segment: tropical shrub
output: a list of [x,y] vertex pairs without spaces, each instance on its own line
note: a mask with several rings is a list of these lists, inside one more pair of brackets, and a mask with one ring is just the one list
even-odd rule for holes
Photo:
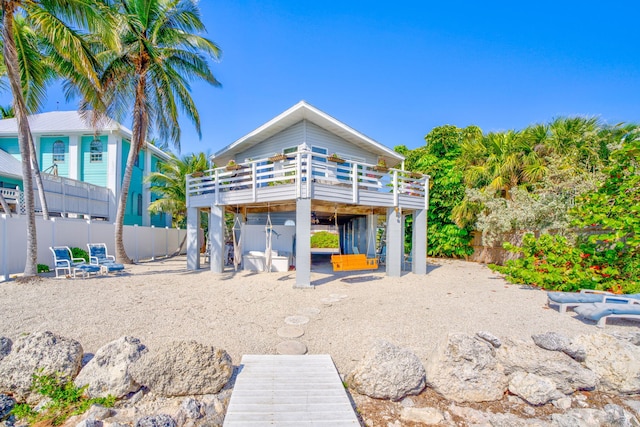
[[569,291],[584,288],[607,290],[619,293],[635,293],[640,291],[640,139],[630,138],[622,147],[611,153],[609,166],[604,171],[607,177],[597,191],[583,194],[577,198],[575,207],[569,211],[577,234],[574,244],[561,236],[542,235],[537,239],[531,235],[525,236],[522,247],[505,244],[507,250],[522,253],[522,258],[508,262],[504,267],[490,265],[491,268],[504,274],[509,281],[540,286],[544,288]]
[[311,248],[339,248],[339,239],[337,234],[332,233],[325,231],[320,231],[311,235]]
[[88,252],[81,248],[76,247],[72,247],[71,250],[73,259],[74,258],[81,258],[85,260],[85,262],[89,262],[89,256]]

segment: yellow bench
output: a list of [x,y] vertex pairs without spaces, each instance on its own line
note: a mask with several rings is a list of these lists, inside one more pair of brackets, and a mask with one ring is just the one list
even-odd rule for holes
[[378,262],[377,258],[366,258],[366,255],[362,254],[351,254],[349,255],[332,255],[331,260],[333,267],[333,271],[365,270],[376,269],[378,268]]

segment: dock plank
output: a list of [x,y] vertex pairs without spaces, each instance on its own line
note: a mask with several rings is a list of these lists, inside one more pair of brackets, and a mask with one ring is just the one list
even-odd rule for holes
[[241,367],[234,386],[224,422],[224,427],[245,427],[264,425],[284,427],[295,426],[360,426],[337,371],[329,355],[244,355],[241,361]]

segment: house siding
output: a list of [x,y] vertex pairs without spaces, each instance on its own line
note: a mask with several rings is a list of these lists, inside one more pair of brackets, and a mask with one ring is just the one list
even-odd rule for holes
[[[236,162],[243,162],[249,159],[256,159],[265,158],[277,153],[281,153],[285,148],[296,147],[304,142],[310,147],[315,146],[327,149],[327,154],[336,153],[340,154],[344,159],[354,159],[372,164],[377,163],[377,157],[369,152],[333,134],[314,124],[307,121],[300,121],[292,126],[240,153],[235,158]],[[225,165],[215,165],[219,167]]]
[[45,171],[53,166],[54,163],[53,158],[53,146],[56,141],[62,141],[64,144],[64,161],[56,161],[58,175],[64,177],[69,177],[69,136],[44,136],[40,138],[40,151],[39,166],[42,171]]
[[[142,225],[143,221],[143,213],[138,211],[138,195],[142,196],[143,185],[144,151],[139,152],[138,166],[134,166],[132,173],[125,211],[124,224],[127,225]],[[123,180],[126,163],[131,144],[127,140],[122,140],[122,155],[121,159],[123,167],[122,168],[122,176],[119,178]]]
[[[269,157],[276,153],[281,153],[285,148],[296,147],[304,142],[304,129],[303,122],[301,121],[288,128],[242,152],[236,155],[236,162],[243,162],[248,159],[257,159]],[[225,165],[215,165],[219,167]]]
[[[163,227],[167,226],[167,214],[157,213],[159,214],[150,214],[150,225],[157,227]],[[161,162],[162,161],[152,154],[150,163],[151,172],[154,172],[158,170],[158,167]],[[150,201],[153,202],[161,198],[161,196],[151,192],[150,197]]]
[[312,123],[306,122],[306,143],[311,147],[316,146],[325,148],[328,150],[327,154],[338,153],[343,159],[352,159],[354,158],[358,160],[363,159],[366,163],[375,164],[377,161],[377,157],[369,152],[335,135]]
[[81,181],[87,182],[96,185],[107,187],[108,162],[107,145],[108,136],[104,135],[99,137],[99,138],[102,143],[102,160],[98,162],[91,162],[91,143],[96,139],[92,136],[85,136],[81,137],[80,170],[79,176]]
[[0,148],[11,155],[18,160],[21,160],[21,156],[19,148],[19,143],[18,138],[0,138]]
[[17,180],[12,178],[1,176],[0,177],[0,188],[7,188],[14,189],[18,186],[21,190],[23,187],[23,185],[21,180]]

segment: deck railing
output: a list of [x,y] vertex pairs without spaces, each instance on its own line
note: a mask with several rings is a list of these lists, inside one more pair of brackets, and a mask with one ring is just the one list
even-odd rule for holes
[[[68,178],[42,173],[42,178],[48,210],[51,214],[65,214],[85,215],[95,218],[103,218],[110,219],[109,204],[110,193],[108,188]],[[22,191],[18,187],[14,189],[4,188],[0,190],[11,208],[19,215],[27,214]],[[37,184],[34,179],[34,201],[36,213],[42,211],[40,199],[37,192]]]
[[339,160],[323,154],[303,151],[286,155],[286,159],[272,161],[266,158],[215,168],[187,176],[187,197],[211,194],[217,204],[222,193],[237,190],[252,189],[253,199],[260,189],[280,185],[295,184],[297,198],[312,183],[335,185],[352,188],[354,201],[361,190],[393,194],[396,207],[399,195],[405,195],[423,198],[427,197],[428,175],[391,168],[383,168],[377,165],[351,160]]

